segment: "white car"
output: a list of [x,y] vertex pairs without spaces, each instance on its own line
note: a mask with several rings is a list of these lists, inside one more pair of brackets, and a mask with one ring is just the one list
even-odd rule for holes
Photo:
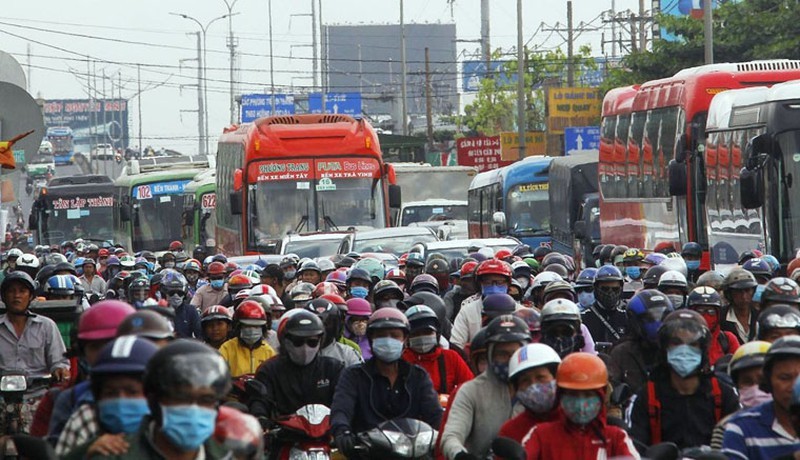
[[93,147],[90,153],[90,159],[101,159],[105,160],[114,158],[114,149],[112,145],[108,144],[98,144]]

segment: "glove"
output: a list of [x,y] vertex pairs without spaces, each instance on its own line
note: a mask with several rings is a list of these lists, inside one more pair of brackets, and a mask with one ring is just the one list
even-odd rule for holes
[[476,456],[466,451],[463,451],[459,453],[454,457],[454,460],[481,460]]
[[338,449],[341,454],[345,455],[346,458],[356,457],[357,438],[354,434],[349,431],[346,431],[336,437],[335,442]]

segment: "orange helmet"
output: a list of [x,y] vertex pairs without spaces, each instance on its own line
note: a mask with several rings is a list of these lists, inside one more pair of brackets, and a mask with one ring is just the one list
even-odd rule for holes
[[220,262],[211,262],[208,267],[207,272],[209,276],[217,275],[217,276],[221,275],[225,275],[225,265]]
[[608,383],[608,374],[606,366],[602,359],[593,354],[581,352],[576,352],[568,355],[562,361],[557,370],[556,380],[558,387],[565,389],[576,390],[595,390],[605,388]]

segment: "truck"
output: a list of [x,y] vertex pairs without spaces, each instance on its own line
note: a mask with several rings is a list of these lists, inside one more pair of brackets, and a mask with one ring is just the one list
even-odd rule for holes
[[572,256],[578,266],[593,266],[592,250],[600,241],[598,175],[598,152],[555,158],[549,165],[549,189],[550,227],[552,238],[552,247],[555,251]]
[[455,200],[463,203],[450,203],[455,213],[450,219],[461,220],[466,219],[466,205],[462,210],[461,206],[466,204],[468,190],[473,178],[478,172],[476,168],[467,166],[433,166],[427,163],[393,163],[396,177],[396,183],[400,186],[401,194],[401,206],[399,211],[392,216],[392,222],[394,226],[406,226],[414,222],[414,216],[431,215],[434,211],[439,209],[441,203],[432,200]]

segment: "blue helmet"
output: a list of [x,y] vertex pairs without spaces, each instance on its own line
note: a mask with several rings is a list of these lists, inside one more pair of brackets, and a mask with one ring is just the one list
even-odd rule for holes
[[673,305],[667,296],[661,292],[655,289],[646,289],[637,293],[628,303],[628,313],[631,318],[631,323],[640,336],[654,344],[658,342],[658,330],[662,323],[663,318],[668,314],[673,311]]
[[604,265],[597,269],[594,281],[595,284],[601,282],[612,281],[623,282],[623,277],[620,271],[616,266],[612,265]]
[[582,286],[591,287],[594,283],[598,269],[590,267],[585,269],[580,272],[575,282],[576,288]]
[[71,296],[75,295],[75,285],[73,275],[54,275],[47,280],[45,290],[46,294]]
[[760,258],[751,258],[746,261],[741,267],[750,272],[755,276],[769,279],[773,276],[773,271],[769,264],[764,259]]
[[132,335],[127,335],[116,338],[101,349],[96,362],[91,368],[91,376],[109,374],[143,374],[150,359],[156,352],[159,348],[150,340]]

